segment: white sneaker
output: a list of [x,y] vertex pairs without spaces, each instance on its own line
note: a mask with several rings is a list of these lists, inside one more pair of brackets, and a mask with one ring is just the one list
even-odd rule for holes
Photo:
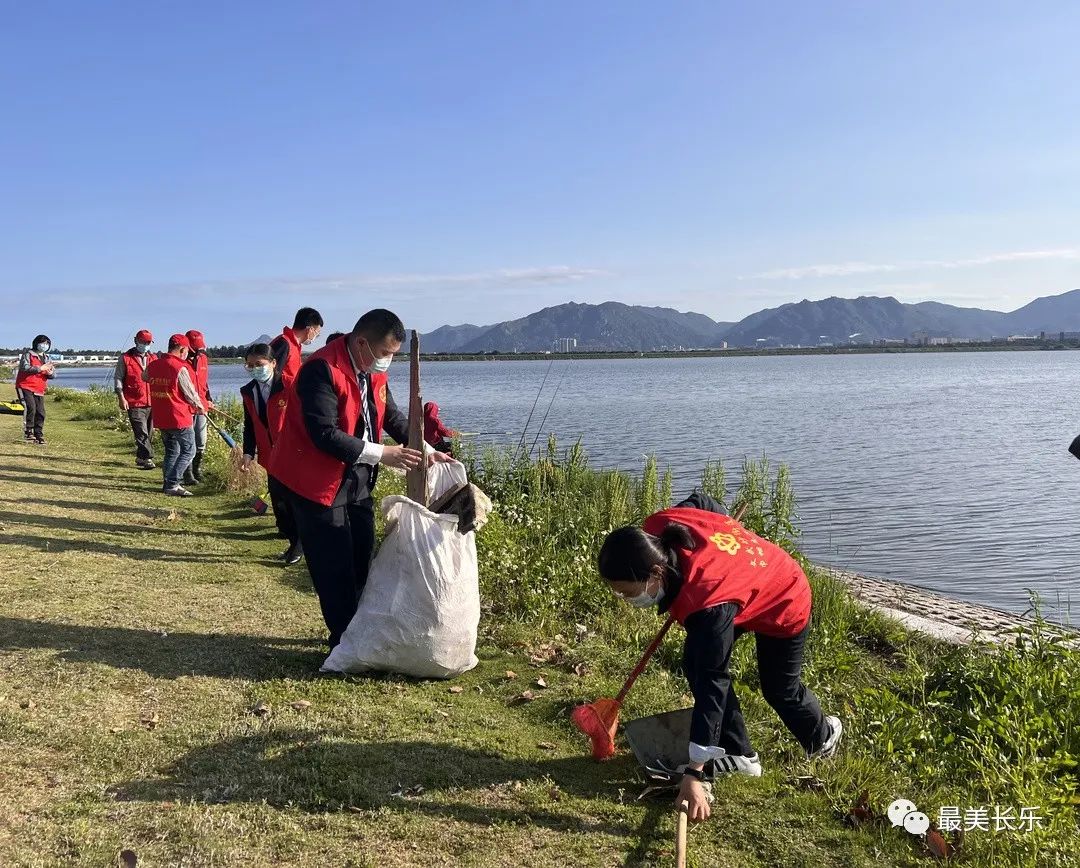
[[195,495],[181,486],[177,487],[163,492],[166,496],[184,497],[191,497]]
[[809,759],[826,758],[832,757],[835,754],[841,739],[843,729],[842,724],[839,718],[834,716],[827,716],[826,721],[829,726],[829,734],[824,743],[820,748],[809,755]]
[[715,777],[737,774],[750,777],[762,777],[762,768],[758,753],[746,756],[726,754],[713,760]]

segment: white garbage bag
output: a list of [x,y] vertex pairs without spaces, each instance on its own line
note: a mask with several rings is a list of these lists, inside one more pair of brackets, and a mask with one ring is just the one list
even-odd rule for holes
[[[371,670],[398,672],[418,677],[451,678],[477,666],[475,651],[480,611],[475,533],[460,534],[457,515],[437,515],[404,496],[384,497],[380,505],[390,528],[373,562],[358,609],[340,641],[323,664],[323,671],[356,672]],[[464,466],[457,462],[433,464],[428,471],[429,503],[456,486],[467,483]]]

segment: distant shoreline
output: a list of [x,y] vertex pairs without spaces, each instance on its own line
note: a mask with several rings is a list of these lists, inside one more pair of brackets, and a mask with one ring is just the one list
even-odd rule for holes
[[556,353],[491,353],[475,354],[449,353],[421,354],[422,361],[539,361],[557,359],[586,359],[595,360],[742,357],[765,356],[832,355],[1004,352],[1037,351],[1063,351],[1080,349],[1080,342],[1048,342],[1037,343],[986,344],[965,344],[930,346],[862,346],[828,347],[776,348],[763,349],[741,348],[679,351],[628,351]]

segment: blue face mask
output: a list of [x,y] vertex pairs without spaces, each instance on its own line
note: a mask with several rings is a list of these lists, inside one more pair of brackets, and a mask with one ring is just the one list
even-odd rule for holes
[[50,344],[46,343],[39,343],[34,346],[35,352],[40,353],[47,353],[50,348]]
[[251,371],[252,376],[258,383],[267,383],[271,381],[273,377],[274,371],[273,367],[269,365],[261,365],[254,367]]
[[633,607],[638,608],[645,608],[659,604],[664,595],[664,587],[662,583],[658,583],[658,587],[655,595],[649,594],[648,589],[649,582],[646,581],[645,586],[640,594],[634,597],[622,597],[623,600]]
[[146,343],[140,343],[135,344],[137,352],[141,354],[145,354],[148,350],[150,345]]

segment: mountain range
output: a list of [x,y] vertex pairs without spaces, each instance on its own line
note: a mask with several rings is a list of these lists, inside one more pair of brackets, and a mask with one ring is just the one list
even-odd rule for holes
[[420,337],[424,353],[545,352],[556,348],[563,339],[574,339],[576,351],[641,351],[719,347],[802,346],[909,339],[916,335],[984,340],[1015,335],[1080,331],[1080,288],[1058,295],[1038,298],[1013,312],[958,307],[937,302],[903,303],[892,297],[829,298],[816,301],[805,300],[759,311],[736,323],[718,322],[702,314],[680,312],[670,308],[633,306],[615,302],[596,304],[569,303],[550,307],[521,318],[486,326],[470,325],[444,326]]

